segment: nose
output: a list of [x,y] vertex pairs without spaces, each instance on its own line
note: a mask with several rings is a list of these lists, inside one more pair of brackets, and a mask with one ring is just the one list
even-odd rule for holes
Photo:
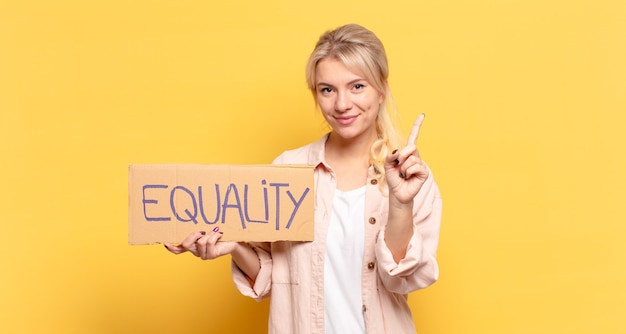
[[335,107],[336,111],[340,112],[344,112],[350,110],[352,107],[352,102],[349,95],[349,92],[343,91],[339,91],[336,96]]

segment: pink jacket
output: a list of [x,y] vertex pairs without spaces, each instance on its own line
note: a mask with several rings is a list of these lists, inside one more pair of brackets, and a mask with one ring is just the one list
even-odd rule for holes
[[[232,269],[235,285],[242,294],[260,300],[270,296],[269,334],[324,334],[324,265],[326,236],[330,219],[332,199],[336,186],[335,174],[325,163],[324,145],[327,135],[318,141],[297,149],[285,152],[275,159],[274,164],[303,164],[314,165],[315,209],[315,238],[313,242],[291,242],[255,243],[249,244],[259,256],[261,269],[252,288],[245,276],[233,262]],[[384,235],[388,214],[388,199],[382,195],[375,179],[368,180],[366,188],[365,241],[362,275],[362,289],[363,311],[367,333],[378,334],[386,333],[391,334],[415,333],[411,312],[407,303],[408,293],[427,287],[436,281],[439,273],[436,255],[439,237],[442,203],[439,191],[431,173],[414,200],[414,231],[404,259],[396,263],[384,241]]]

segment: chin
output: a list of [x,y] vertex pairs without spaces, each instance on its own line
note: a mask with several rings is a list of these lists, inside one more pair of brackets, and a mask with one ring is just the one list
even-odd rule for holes
[[338,129],[333,129],[333,133],[338,137],[342,139],[347,140],[355,139],[363,135],[365,134],[362,132],[353,131],[345,129],[341,129],[337,130]]

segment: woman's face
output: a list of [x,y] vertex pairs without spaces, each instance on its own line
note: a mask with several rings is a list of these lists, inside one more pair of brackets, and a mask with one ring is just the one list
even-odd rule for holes
[[316,69],[316,91],[318,103],[325,119],[332,129],[333,133],[345,140],[353,140],[361,138],[376,138],[376,121],[380,105],[384,100],[384,95],[379,92],[359,74],[351,71],[339,60],[325,58],[318,63]]

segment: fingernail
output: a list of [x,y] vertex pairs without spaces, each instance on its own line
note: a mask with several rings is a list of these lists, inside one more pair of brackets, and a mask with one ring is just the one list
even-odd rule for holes
[[213,231],[214,232],[218,232],[219,231],[219,227],[218,226],[214,228]]
[[169,249],[166,244],[163,244],[164,247],[169,250]]
[[400,173],[400,177],[402,178],[406,178],[406,175],[404,173]]
[[393,154],[397,153],[398,149],[396,149],[392,151],[392,155]]
[[394,160],[394,161],[397,166],[399,164],[399,160],[397,159]]
[[206,232],[204,231],[200,231],[201,236],[202,235],[206,235]]

